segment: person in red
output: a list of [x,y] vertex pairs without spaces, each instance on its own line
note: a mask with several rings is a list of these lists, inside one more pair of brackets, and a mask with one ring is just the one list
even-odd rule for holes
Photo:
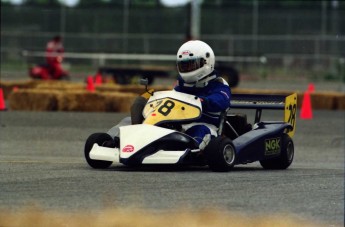
[[[51,79],[60,79],[66,75],[66,72],[63,70],[62,65],[64,49],[61,36],[56,35],[52,40],[51,40],[47,43],[46,48],[46,60],[48,67],[49,74]],[[48,78],[42,78],[45,79],[50,79]],[[46,74],[45,77],[47,76]]]

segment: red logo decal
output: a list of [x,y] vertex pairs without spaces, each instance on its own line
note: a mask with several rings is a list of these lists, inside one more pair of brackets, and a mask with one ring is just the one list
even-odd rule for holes
[[187,51],[182,51],[182,55],[189,55],[190,53],[190,51],[186,50]]
[[122,152],[128,152],[129,153],[134,151],[134,146],[130,145],[126,145],[122,150]]

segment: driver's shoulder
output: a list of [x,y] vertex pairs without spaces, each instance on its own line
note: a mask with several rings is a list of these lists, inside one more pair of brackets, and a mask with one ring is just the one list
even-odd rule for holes
[[209,85],[213,87],[225,87],[223,86],[229,87],[229,86],[226,80],[221,77],[218,77],[213,80],[209,82]]

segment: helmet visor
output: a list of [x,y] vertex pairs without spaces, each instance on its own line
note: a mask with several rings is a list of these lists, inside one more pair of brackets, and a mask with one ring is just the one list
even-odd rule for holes
[[182,60],[177,62],[177,65],[179,72],[184,73],[191,72],[203,67],[205,62],[205,59],[201,58],[196,58],[194,59]]

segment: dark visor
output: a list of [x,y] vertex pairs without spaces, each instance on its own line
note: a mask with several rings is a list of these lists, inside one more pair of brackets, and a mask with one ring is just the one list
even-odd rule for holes
[[201,58],[197,58],[195,59],[191,59],[179,61],[178,60],[177,65],[179,72],[183,73],[190,72],[194,71],[204,66],[205,59]]

